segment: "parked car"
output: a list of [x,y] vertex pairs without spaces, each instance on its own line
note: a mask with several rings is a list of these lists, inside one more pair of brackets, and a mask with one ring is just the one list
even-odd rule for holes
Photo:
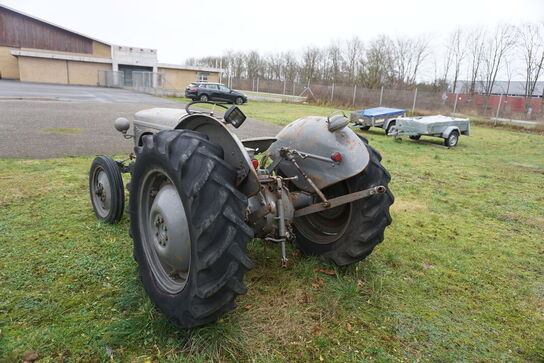
[[187,86],[185,93],[185,97],[195,100],[206,101],[223,101],[239,105],[244,104],[248,100],[247,96],[220,83],[202,82],[193,82]]

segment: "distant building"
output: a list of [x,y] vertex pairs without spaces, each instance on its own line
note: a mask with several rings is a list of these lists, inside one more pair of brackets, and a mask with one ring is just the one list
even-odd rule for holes
[[[525,97],[525,81],[496,81],[492,89],[491,94],[495,95],[499,95],[519,97]],[[456,88],[456,92],[461,93],[469,93],[470,89],[470,82],[461,80],[457,81]],[[542,97],[544,90],[544,82],[537,82],[532,97]],[[483,82],[476,82],[475,87],[475,93],[480,94],[484,94],[484,86]]]
[[84,35],[4,6],[0,4],[0,79],[14,79],[22,81],[85,85],[96,85],[106,83],[106,85],[133,86],[134,76],[151,75],[153,86],[168,89],[184,89],[189,83],[199,80],[218,82],[221,69],[158,63],[157,50],[137,47],[113,45]]

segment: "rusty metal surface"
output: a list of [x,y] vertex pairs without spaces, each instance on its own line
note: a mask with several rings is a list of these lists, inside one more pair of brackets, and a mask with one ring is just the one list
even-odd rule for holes
[[39,21],[0,6],[0,46],[7,46],[19,48],[27,48],[44,49],[58,51],[91,54],[93,40],[60,28]]
[[299,217],[310,214],[323,211],[329,209],[343,205],[354,201],[360,199],[366,198],[377,194],[381,194],[385,193],[386,189],[384,186],[377,186],[368,189],[348,194],[338,197],[330,199],[325,203],[322,202],[313,204],[309,206],[299,209],[295,210],[294,216]]
[[[304,153],[313,154],[329,160],[333,153],[338,152],[342,154],[342,160],[339,164],[332,161],[328,163],[318,159],[297,157],[296,161],[316,185],[320,189],[349,178],[361,172],[367,165],[369,161],[369,154],[364,144],[352,130],[346,127],[333,132],[329,131],[326,117],[311,116],[296,120],[280,131],[277,136],[277,141],[272,144],[267,154],[276,161],[281,158],[280,150],[287,147],[295,149]],[[291,162],[282,159],[278,167],[284,175],[300,177],[293,183],[300,189],[310,192],[315,191],[312,187]]]

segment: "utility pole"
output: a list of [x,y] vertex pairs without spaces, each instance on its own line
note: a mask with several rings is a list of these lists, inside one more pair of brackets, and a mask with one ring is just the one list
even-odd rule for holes
[[415,89],[413,102],[412,111],[412,117],[414,114],[416,102],[418,89],[417,88],[417,87]]

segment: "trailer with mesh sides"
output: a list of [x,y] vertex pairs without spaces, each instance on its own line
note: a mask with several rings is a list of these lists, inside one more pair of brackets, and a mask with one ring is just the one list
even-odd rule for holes
[[408,136],[413,140],[419,140],[423,135],[443,138],[445,146],[450,147],[456,146],[459,140],[460,135],[470,136],[470,119],[453,117],[440,115],[435,115],[431,116],[409,117],[401,117],[396,120],[396,124],[390,128],[388,135],[392,136],[398,139],[402,136]]

